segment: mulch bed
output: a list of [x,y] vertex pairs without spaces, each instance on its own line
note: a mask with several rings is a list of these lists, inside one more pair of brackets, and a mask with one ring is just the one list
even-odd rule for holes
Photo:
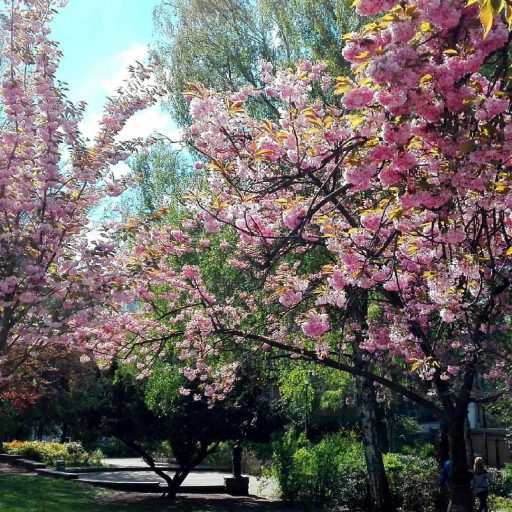
[[113,491],[100,496],[99,501],[104,504],[113,504],[122,506],[136,505],[150,509],[161,510],[179,510],[180,512],[201,510],[229,512],[238,512],[242,511],[259,512],[283,511],[288,510],[286,504],[279,500],[259,498],[255,496],[243,497],[237,497],[226,495],[210,494],[192,495],[183,495],[173,499],[162,498],[140,493],[135,493],[117,492]]

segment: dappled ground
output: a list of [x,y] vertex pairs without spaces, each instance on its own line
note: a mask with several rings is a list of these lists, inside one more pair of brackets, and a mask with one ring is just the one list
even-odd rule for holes
[[[32,476],[17,468],[4,464],[0,464],[0,512],[161,512],[165,511],[184,512],[306,512],[315,512],[311,507],[289,507],[283,501],[252,497],[233,497],[226,495],[183,495],[174,500],[167,500],[154,495],[113,491],[91,487],[82,483]],[[494,498],[492,512],[512,512],[512,500]]]
[[[126,482],[158,482],[165,483],[161,477],[150,471],[142,471],[126,470],[128,471],[105,472],[85,473],[79,475],[79,480],[87,481],[91,479],[109,482],[117,482],[121,481]],[[184,486],[224,486],[224,478],[232,475],[230,473],[210,471],[204,471],[200,472],[193,472],[189,474],[183,483]],[[269,480],[261,481],[263,480],[253,477],[249,477],[249,491],[251,495],[267,498],[277,494],[277,488],[276,484]],[[172,476],[172,472],[166,471],[166,473]]]
[[296,511],[303,510],[300,508],[287,507],[286,504],[279,500],[269,500],[256,497],[233,497],[226,495],[187,495],[181,496],[170,502],[146,494],[126,493],[113,493],[109,496],[104,496],[101,501],[106,504],[121,504],[135,506],[150,510],[173,510],[181,512],[217,511],[220,512],[245,511],[262,512],[281,511],[285,510]]
[[234,497],[227,495],[183,495],[174,500],[169,500],[153,495],[112,491],[94,488],[82,483],[30,476],[24,471],[6,464],[0,464],[0,512],[94,512],[98,511],[111,512],[139,512],[154,511],[197,512],[232,512],[237,511],[260,512],[289,511],[298,512],[304,510],[300,507],[289,508],[282,501],[255,497]]

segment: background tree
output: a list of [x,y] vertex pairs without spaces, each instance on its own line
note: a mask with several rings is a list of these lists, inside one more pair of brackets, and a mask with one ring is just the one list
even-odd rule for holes
[[[339,49],[339,42],[343,34],[354,29],[358,19],[346,0],[324,0],[317,2],[309,0],[288,0],[284,1],[264,0],[190,0],[177,2],[165,0],[155,9],[154,17],[159,36],[152,53],[160,71],[160,79],[169,93],[168,108],[179,126],[188,126],[191,121],[187,103],[182,99],[188,83],[199,82],[220,91],[239,91],[243,86],[260,87],[264,86],[259,73],[259,61],[263,59],[277,67],[285,67],[302,59],[322,60],[338,72],[347,71],[347,65]],[[252,110],[263,117],[278,118],[279,114],[271,96],[262,96],[253,100]]]
[[324,435],[338,432],[342,430],[359,430],[354,398],[356,391],[354,379],[335,370],[316,366],[302,361],[292,361],[280,358],[274,363],[273,367],[276,377],[279,395],[284,404],[287,422],[301,432],[305,433],[308,439],[313,440],[321,439]]
[[[215,452],[221,441],[243,441],[268,442],[272,433],[282,427],[281,413],[275,403],[270,403],[260,385],[257,374],[247,375],[239,381],[236,387],[219,407],[209,407],[207,403],[192,396],[180,396],[177,389],[184,384],[185,379],[172,364],[162,362],[155,368],[152,376],[145,383],[137,382],[130,374],[118,372],[110,392],[110,397],[102,411],[102,430],[105,434],[117,437],[142,458],[167,484],[166,493],[168,497],[174,497],[189,473],[209,455]],[[172,476],[156,465],[152,452],[157,444],[164,442],[168,443],[177,466]]]
[[176,220],[181,217],[183,197],[189,188],[200,188],[205,180],[202,176],[191,171],[193,163],[186,152],[177,150],[164,141],[159,141],[153,145],[146,151],[131,158],[129,162],[133,175],[137,180],[137,186],[131,189],[131,194],[123,200],[122,209],[125,215],[144,216],[155,214],[166,208],[166,218]]
[[68,438],[78,439],[86,443],[95,443],[98,439],[94,429],[99,418],[93,418],[95,406],[94,402],[100,402],[104,398],[105,380],[93,362],[84,363],[80,361],[81,353],[66,346],[57,345],[42,348],[28,357],[22,365],[3,386],[0,398],[10,403],[13,408],[5,407],[6,419],[10,416],[15,420],[5,434],[12,438],[27,438],[34,436],[39,439],[45,436],[52,436],[64,443]]

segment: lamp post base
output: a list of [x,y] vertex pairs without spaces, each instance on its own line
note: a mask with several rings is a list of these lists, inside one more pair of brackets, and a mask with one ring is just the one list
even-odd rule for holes
[[224,477],[226,492],[227,493],[234,496],[245,496],[249,495],[249,477]]

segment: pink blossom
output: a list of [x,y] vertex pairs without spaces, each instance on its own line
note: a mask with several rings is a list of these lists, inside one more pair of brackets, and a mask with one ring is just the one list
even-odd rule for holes
[[486,122],[490,120],[494,117],[503,113],[509,109],[509,102],[508,98],[503,98],[493,97],[485,100],[481,106],[477,110],[474,117],[480,121]]
[[373,15],[378,13],[382,11],[389,10],[397,3],[396,0],[361,0],[357,5],[357,12],[362,15],[367,16]]
[[308,336],[315,338],[322,336],[325,332],[329,330],[329,325],[328,318],[326,314],[320,314],[310,313],[307,321],[301,326],[304,333]]
[[381,225],[382,219],[382,213],[376,212],[368,214],[361,218],[361,222],[364,227],[372,231],[377,231]]
[[396,115],[400,112],[400,108],[406,103],[407,99],[407,95],[405,91],[399,90],[392,90],[382,89],[376,93],[375,97],[377,101],[389,111]]
[[185,279],[196,279],[200,277],[200,272],[199,268],[195,266],[185,265],[182,270],[182,274]]
[[320,341],[320,342],[315,343],[315,351],[317,355],[317,356],[320,360],[328,357],[330,352],[330,348],[328,344]]
[[455,366],[448,366],[447,371],[447,373],[451,375],[452,376],[456,376],[459,372],[459,368]]
[[454,313],[450,310],[443,308],[440,313],[441,318],[442,318],[445,323],[453,323],[456,319]]
[[340,271],[335,271],[332,275],[329,281],[330,284],[334,289],[339,291],[344,290],[347,285],[347,281],[343,275]]
[[283,306],[288,307],[292,307],[298,304],[302,299],[302,293],[299,291],[287,290],[279,299],[279,301]]
[[303,219],[306,214],[304,207],[299,209],[294,209],[283,212],[283,222],[289,229],[293,230],[299,226]]
[[373,91],[367,87],[360,87],[353,89],[349,90],[343,97],[342,102],[345,107],[350,110],[354,110],[362,108],[370,104],[373,100]]

